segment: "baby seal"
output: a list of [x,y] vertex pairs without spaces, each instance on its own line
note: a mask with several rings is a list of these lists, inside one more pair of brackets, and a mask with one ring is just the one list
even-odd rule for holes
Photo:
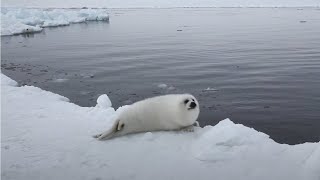
[[137,102],[125,107],[120,111],[118,116],[115,122],[112,127],[108,130],[100,134],[93,136],[100,140],[109,139],[115,137],[133,133],[153,131],[170,130],[178,130],[182,129],[193,130],[193,124],[198,124],[197,119],[200,111],[199,108],[199,104],[195,97],[189,94],[170,94],[172,95],[167,95],[150,98]]

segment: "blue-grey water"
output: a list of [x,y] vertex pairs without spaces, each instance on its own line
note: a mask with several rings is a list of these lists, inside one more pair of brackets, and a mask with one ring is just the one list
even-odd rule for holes
[[94,106],[96,99],[100,94],[107,93],[116,107],[152,96],[171,93],[192,93],[197,97],[201,105],[201,111],[199,119],[201,126],[214,125],[224,118],[229,118],[235,122],[251,127],[268,134],[276,141],[291,144],[320,141],[320,9],[314,8],[179,8],[177,9],[110,9],[110,22],[93,22],[56,28],[47,28],[42,33],[1,37],[2,60],[1,65],[3,73],[18,81],[22,85],[33,85],[68,97],[72,102],[84,106]]

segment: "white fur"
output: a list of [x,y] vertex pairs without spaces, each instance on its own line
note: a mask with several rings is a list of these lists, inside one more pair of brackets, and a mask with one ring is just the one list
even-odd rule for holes
[[[167,95],[150,98],[140,101],[126,107],[120,112],[118,117],[115,123],[112,128],[101,134],[93,136],[101,140],[132,133],[152,131],[167,130],[177,130],[185,128],[193,125],[196,121],[200,112],[199,108],[199,104],[195,97],[189,94],[174,94],[170,95]],[[190,105],[192,102],[196,102],[196,106],[193,110]],[[186,99],[188,101],[186,104]]]

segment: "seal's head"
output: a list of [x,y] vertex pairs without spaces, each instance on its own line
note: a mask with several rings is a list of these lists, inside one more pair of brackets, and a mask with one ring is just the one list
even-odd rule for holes
[[199,104],[196,98],[192,95],[189,94],[185,94],[181,96],[180,103],[180,109],[184,112],[185,116],[184,117],[187,122],[193,124],[197,119],[200,111]]

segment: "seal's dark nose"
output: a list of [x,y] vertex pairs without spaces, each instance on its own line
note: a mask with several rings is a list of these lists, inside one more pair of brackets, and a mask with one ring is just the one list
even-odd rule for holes
[[196,107],[196,103],[195,102],[191,102],[190,104],[190,108],[193,109]]

